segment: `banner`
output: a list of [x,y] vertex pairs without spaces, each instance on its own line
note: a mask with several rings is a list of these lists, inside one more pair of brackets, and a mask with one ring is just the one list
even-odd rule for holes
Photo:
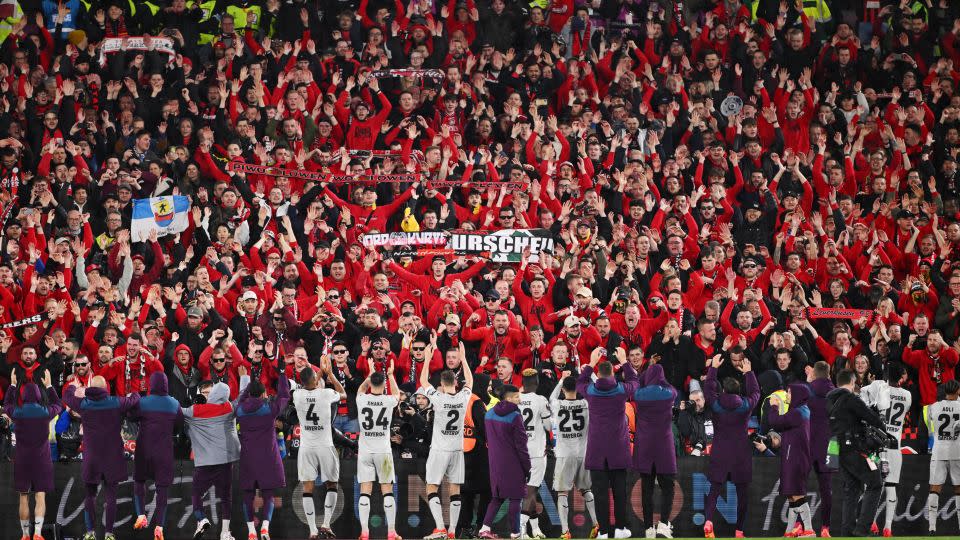
[[431,180],[427,182],[427,186],[434,189],[441,188],[453,188],[471,186],[469,187],[486,188],[492,187],[495,188],[503,188],[512,191],[526,191],[526,186],[523,182],[483,181],[472,181],[466,182],[454,180]]
[[29,317],[24,318],[16,321],[5,323],[0,325],[0,329],[16,328],[29,325],[38,323],[44,320],[45,314],[38,313]]
[[[745,533],[751,537],[781,537],[784,531],[788,505],[786,498],[779,494],[779,458],[753,458],[753,481],[750,486]],[[47,494],[47,524],[43,535],[49,540],[78,540],[84,532],[83,504],[85,489],[81,479],[81,463],[54,463],[56,492]],[[425,460],[395,458],[397,483],[394,489],[398,533],[408,538],[419,538],[432,532],[434,524],[426,499]],[[710,484],[706,477],[707,457],[678,457],[673,513],[670,517],[675,537],[702,537],[703,511]],[[926,505],[929,457],[904,455],[893,531],[895,535],[927,535]],[[275,491],[275,510],[270,530],[273,540],[301,540],[309,536],[302,504],[302,490],[298,485],[296,459],[288,458],[284,462],[288,487]],[[167,538],[191,538],[195,528],[191,502],[193,462],[176,462],[174,470],[174,482],[170,488],[165,531]],[[355,459],[341,461],[338,500],[330,523],[338,538],[355,538],[360,535],[356,503],[359,496]],[[9,483],[13,473],[13,463],[0,463],[0,477],[8,480],[9,495],[0,499],[0,533],[3,538],[19,538],[18,501]],[[540,525],[549,538],[558,538],[560,533],[556,494],[551,490],[554,463],[551,457],[540,493],[543,503]],[[734,486],[729,483],[719,499],[714,521],[718,537],[732,537],[736,518],[737,495]],[[137,538],[132,528],[134,515],[132,478],[120,484],[116,528],[118,538]],[[628,522],[634,538],[643,537],[641,500],[642,488],[638,476],[630,472],[627,481],[629,498],[627,502]],[[958,535],[958,510],[953,492],[945,491],[940,500],[938,534],[948,536]],[[582,495],[575,489],[569,499],[569,521],[574,538],[587,538],[590,527]],[[371,538],[384,538],[386,533],[379,490],[375,490],[371,511]],[[235,538],[246,538],[240,491],[235,488],[232,497],[232,531]],[[203,508],[219,533],[222,516],[219,506],[220,495],[211,490],[202,497]],[[842,495],[840,474],[833,476],[833,531],[839,536]],[[821,501],[813,473],[807,493],[816,526],[819,531]],[[500,509],[492,528],[501,538],[507,536],[508,522],[505,509]],[[149,519],[155,510],[154,484],[149,483],[144,509]],[[485,508],[475,509],[480,517],[474,519],[465,502],[460,524],[482,519]],[[445,519],[448,506],[448,488],[441,489]],[[321,494],[316,519],[324,512]],[[263,502],[258,498],[254,503],[258,509]]]
[[100,62],[101,66],[105,66],[107,61],[107,54],[123,51],[137,50],[138,51],[146,51],[150,50],[168,55],[168,63],[173,62],[176,56],[173,40],[169,38],[161,37],[151,37],[151,41],[150,46],[147,45],[143,36],[130,36],[123,38],[106,38],[101,43],[101,53]]
[[[324,182],[337,184],[350,183],[411,183],[423,181],[423,176],[418,173],[386,174],[340,174],[275,167],[233,161],[227,164],[227,171],[276,177],[283,177],[315,182]],[[431,188],[456,188],[468,185],[476,187],[490,187],[503,188],[514,191],[524,190],[527,186],[522,182],[496,182],[492,181],[466,182],[455,180],[431,180],[426,184]]]
[[862,318],[868,319],[868,324],[873,321],[876,315],[874,310],[844,308],[830,308],[810,307],[805,310],[807,318],[814,319],[831,318],[856,320]]
[[368,249],[383,247],[392,248],[392,253],[396,256],[414,255],[419,256],[447,255],[458,256],[470,255],[486,258],[493,262],[517,263],[522,260],[523,251],[529,246],[531,250],[530,262],[539,262],[539,253],[543,250],[552,251],[555,242],[547,229],[506,229],[493,232],[482,231],[420,232],[400,232],[362,235],[361,242]]
[[491,262],[512,263],[521,262],[524,250],[529,247],[531,251],[530,262],[539,262],[539,252],[544,251],[552,252],[554,248],[554,240],[548,229],[505,229],[500,231],[490,232],[479,231],[475,232],[462,232],[453,234],[447,245],[456,255],[476,255],[488,258]]
[[378,247],[405,247],[436,246],[446,246],[450,234],[442,232],[392,232],[394,233],[370,234],[366,234],[361,237],[362,244],[365,248],[370,249]]
[[445,76],[444,72],[438,69],[425,69],[403,68],[389,69],[379,70],[371,72],[371,76],[375,78],[403,77],[424,78],[428,78],[436,80],[443,80]]
[[419,174],[364,174],[360,175],[325,173],[300,169],[290,169],[245,163],[237,161],[231,161],[227,167],[228,171],[276,177],[283,177],[315,182],[344,183],[366,182],[371,183],[411,183],[421,181],[423,177]]
[[143,199],[134,199],[131,227],[131,239],[135,242],[145,241],[149,236],[151,231],[157,231],[157,236],[174,235],[187,229],[189,222],[190,201],[188,196],[166,196]]

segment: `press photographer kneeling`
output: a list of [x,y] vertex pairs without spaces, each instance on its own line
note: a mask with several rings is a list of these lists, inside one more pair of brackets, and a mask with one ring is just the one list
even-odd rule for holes
[[842,536],[869,536],[870,525],[876,515],[881,496],[883,484],[882,465],[879,457],[890,442],[883,420],[854,393],[856,374],[848,369],[837,374],[837,388],[827,395],[830,428],[839,445],[839,468],[843,478]]

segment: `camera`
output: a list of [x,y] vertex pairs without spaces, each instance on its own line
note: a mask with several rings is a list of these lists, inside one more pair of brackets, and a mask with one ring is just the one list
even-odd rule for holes
[[[696,405],[693,401],[687,400],[681,400],[678,404],[674,409],[675,413],[685,409],[689,411],[696,411]],[[683,405],[683,408],[680,406]]]
[[755,432],[750,435],[750,441],[753,443],[761,443],[768,446],[770,441],[769,437],[758,432]]

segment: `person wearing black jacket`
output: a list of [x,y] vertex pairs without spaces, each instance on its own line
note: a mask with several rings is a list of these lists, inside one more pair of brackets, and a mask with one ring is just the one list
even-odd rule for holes
[[681,333],[680,325],[672,317],[663,330],[654,336],[647,351],[649,357],[656,355],[660,356],[659,364],[663,367],[666,379],[673,387],[682,390],[688,377],[698,380],[704,371],[704,365],[696,360],[704,356],[696,354],[697,347],[691,338]]
[[[486,445],[486,437],[484,420],[491,397],[488,391],[491,378],[487,375],[478,373],[474,375],[473,395],[469,403],[464,435],[464,453],[466,476],[461,489],[462,509],[457,534],[457,538],[472,538],[478,530],[477,521],[482,525],[483,513],[490,501],[489,464]],[[476,509],[477,516],[473,517]]]
[[[870,461],[870,457],[857,445],[862,438],[864,422],[883,430],[885,427],[883,421],[853,392],[856,381],[856,375],[850,370],[842,370],[837,376],[837,388],[827,395],[827,411],[830,421],[830,429],[840,444],[839,461],[843,484],[842,529],[841,536],[868,536],[870,525],[876,514],[880,501],[883,482],[879,467]],[[861,494],[863,498],[860,505]]]

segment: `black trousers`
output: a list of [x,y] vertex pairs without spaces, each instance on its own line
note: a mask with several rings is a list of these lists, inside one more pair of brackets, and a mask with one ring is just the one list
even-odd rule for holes
[[614,533],[610,529],[610,520],[609,511],[610,491],[613,491],[615,525],[617,529],[627,528],[627,490],[626,483],[627,471],[623,469],[605,469],[601,470],[591,470],[592,490],[595,497],[599,534],[607,534],[612,538]]
[[465,528],[470,528],[476,531],[482,523],[486,509],[491,499],[491,490],[489,480],[489,466],[488,457],[485,449],[480,449],[465,454],[465,482],[461,487],[461,495],[462,499],[461,516],[458,525],[457,535]]
[[882,493],[883,481],[879,467],[871,467],[868,463],[867,458],[857,451],[847,447],[841,447],[839,459],[843,490],[841,536],[865,536],[869,531],[870,526],[877,512]]

